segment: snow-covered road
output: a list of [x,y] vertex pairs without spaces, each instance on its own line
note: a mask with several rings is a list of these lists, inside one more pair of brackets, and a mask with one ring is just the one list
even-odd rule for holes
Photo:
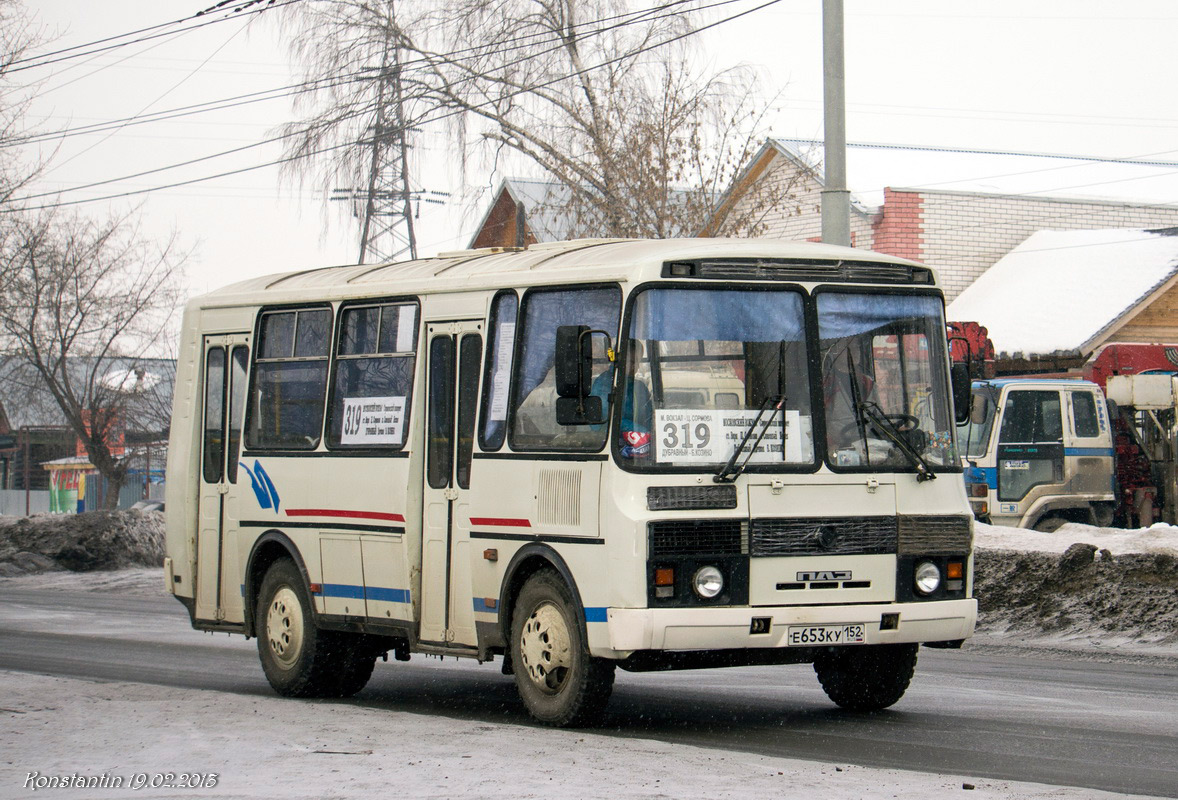
[[[117,682],[92,681],[1,671],[0,798],[40,795],[55,798],[352,798],[370,797],[425,798],[808,798],[839,799],[944,798],[1052,800],[1127,797],[1091,790],[863,767],[828,761],[805,761],[579,731],[561,731],[368,708],[355,703],[313,702]],[[49,788],[49,780],[76,777],[93,781],[93,788]],[[172,774],[171,782],[200,780],[200,788],[151,788]]]

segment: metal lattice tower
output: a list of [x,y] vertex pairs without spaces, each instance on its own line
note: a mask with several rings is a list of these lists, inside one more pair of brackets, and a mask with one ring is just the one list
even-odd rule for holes
[[418,198],[410,187],[408,150],[410,145],[402,95],[400,52],[392,40],[395,21],[392,3],[389,3],[389,16],[381,62],[377,75],[376,116],[370,128],[371,136],[364,144],[371,149],[370,167],[365,188],[334,189],[332,199],[350,201],[361,221],[358,264],[395,260],[407,252],[412,260],[418,257],[414,227],[413,202]]

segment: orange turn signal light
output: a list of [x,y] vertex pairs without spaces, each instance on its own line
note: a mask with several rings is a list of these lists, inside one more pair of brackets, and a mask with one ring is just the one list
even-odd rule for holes
[[963,562],[953,561],[947,563],[947,578],[953,580],[959,580],[963,578],[964,571]]
[[657,586],[670,586],[674,585],[674,568],[655,568],[654,584]]

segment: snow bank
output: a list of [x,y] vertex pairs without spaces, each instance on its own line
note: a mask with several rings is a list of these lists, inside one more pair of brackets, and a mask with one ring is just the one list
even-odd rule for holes
[[80,514],[56,515],[46,514],[29,517],[0,517],[0,577],[56,570],[66,570],[78,572],[161,565],[164,553],[164,515],[159,512],[128,510],[87,512]]
[[975,523],[975,547],[979,549],[992,549],[1061,554],[1077,542],[1091,544],[1100,550],[1107,550],[1114,555],[1137,553],[1166,553],[1178,557],[1178,527],[1158,523],[1149,528],[1130,530],[1111,528],[1101,528],[1075,523],[1066,523],[1052,533]]
[[[969,800],[1096,800],[1128,797],[1094,790],[796,760],[638,739],[419,715],[340,702],[320,702],[0,672],[0,692],[5,698],[0,713],[0,797],[33,795],[24,784],[59,775],[105,780],[105,788],[54,788],[43,796],[62,799],[199,797],[203,800],[266,798],[357,798],[362,797],[511,799],[608,797],[614,800],[698,797],[717,798],[765,797],[888,800],[898,797],[948,797],[969,789]],[[148,782],[165,773],[199,775],[202,788],[128,790],[127,780],[137,775]],[[110,782],[121,777],[124,786],[113,788]]]

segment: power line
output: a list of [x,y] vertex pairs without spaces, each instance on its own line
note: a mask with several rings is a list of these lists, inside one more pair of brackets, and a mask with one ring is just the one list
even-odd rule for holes
[[[75,135],[88,135],[133,124],[143,124],[201,113],[235,108],[244,105],[289,97],[308,92],[332,88],[351,82],[372,82],[371,75],[359,72],[298,82],[275,88],[142,115],[111,120],[59,131],[33,134],[9,140],[0,145],[0,149],[16,146],[63,139]],[[674,7],[691,3],[696,0],[675,0],[648,9],[605,17],[582,24],[579,29],[617,20],[627,20],[621,24],[590,31],[586,35],[596,35],[640,21],[647,16],[651,22],[669,17],[679,12],[670,12]],[[560,43],[559,36],[537,33],[522,37],[510,46],[487,50],[474,46],[437,54],[436,59],[453,60],[465,54],[477,52],[483,55],[501,55],[531,47],[527,40],[545,37],[539,44]],[[746,0],[719,0],[701,7],[697,10],[709,10]],[[401,66],[406,67],[431,63],[426,57],[406,60]],[[507,66],[512,66],[547,53],[555,48],[532,54]]]
[[[163,92],[141,109],[136,116],[142,115],[146,111],[195,75],[210,61],[244,31],[256,18],[251,19],[247,18],[243,25],[229,36],[215,51],[208,56],[195,68],[191,70],[179,81]],[[111,129],[105,137],[96,142],[91,143],[88,147],[72,155],[62,163],[52,165],[48,172],[54,172],[108,140],[126,125]]]
[[[212,25],[240,18],[231,14],[226,16],[190,25],[182,30],[156,33],[128,41],[111,44],[106,43],[148,32],[171,27],[199,18],[201,14],[155,25],[129,33],[121,34],[55,51],[13,61],[4,71],[4,75],[51,65],[73,59],[101,53],[179,33],[186,33]],[[285,7],[302,0],[282,0],[264,8],[244,12],[248,15],[255,16],[270,10]],[[88,47],[95,48],[81,52],[71,53]],[[57,58],[51,57],[61,55]]]
[[[1178,168],[1178,161],[1145,160],[1137,157],[1119,158],[1071,154],[982,149],[927,145],[848,142],[846,146],[852,148],[976,155],[1010,156],[1129,165]],[[822,140],[779,137],[773,137],[777,140],[796,144],[821,145]],[[1176,152],[1173,150],[1163,151],[1163,153]]]
[[[567,80],[640,55],[690,37],[777,4],[783,0],[767,0],[758,5],[704,26],[669,38],[588,67],[509,93],[505,96],[449,111],[419,120],[419,124],[431,124],[483,108],[510,98],[552,86]],[[61,193],[46,192],[8,200],[9,208],[0,209],[0,213],[12,213],[23,210],[39,210],[116,199],[185,186],[280,165],[353,146],[357,143],[350,141],[320,148],[310,152],[281,158],[251,166],[148,188],[83,199],[48,203],[29,207],[13,208],[12,205]],[[68,189],[74,191],[96,187],[190,165],[255,148],[292,136],[300,132],[291,132],[249,145],[126,176],[98,181]],[[682,4],[688,0],[679,0],[656,8],[663,8]],[[725,0],[714,5],[726,5],[740,0]],[[647,9],[647,14],[656,9]]]

